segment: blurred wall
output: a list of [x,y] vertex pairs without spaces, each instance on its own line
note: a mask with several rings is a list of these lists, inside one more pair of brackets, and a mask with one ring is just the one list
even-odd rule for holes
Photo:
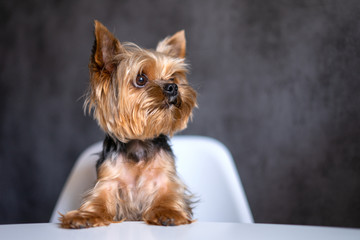
[[88,85],[88,72],[87,65],[93,41],[93,19],[99,19],[122,41],[133,41],[146,48],[154,48],[160,39],[181,29],[186,29],[189,62],[193,65],[189,80],[199,93],[199,108],[195,112],[193,121],[182,134],[204,135],[213,137],[223,142],[232,152],[246,191],[256,222],[360,227],[360,5],[359,1],[316,1],[289,1],[285,0],[259,1],[250,0],[172,1],[163,0],[149,1],[119,1],[115,0],[97,1],[78,0],[74,1],[0,1],[0,104],[0,223],[47,222],[58,195],[77,157],[85,147],[103,138],[103,134],[91,117],[82,114],[83,95]]

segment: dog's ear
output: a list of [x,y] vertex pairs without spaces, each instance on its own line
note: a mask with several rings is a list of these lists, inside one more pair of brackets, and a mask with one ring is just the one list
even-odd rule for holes
[[[95,20],[95,30],[94,32],[95,36],[95,40],[92,52],[91,61],[93,68],[97,68],[98,71],[106,71],[111,74],[115,70],[117,62],[115,61],[114,56],[122,52],[122,47],[118,39],[102,24],[99,21]],[[92,69],[95,70],[97,69]]]
[[157,46],[156,51],[164,53],[174,57],[185,58],[186,52],[186,45],[185,32],[186,31],[182,30],[171,36],[167,37],[163,40],[159,42]]

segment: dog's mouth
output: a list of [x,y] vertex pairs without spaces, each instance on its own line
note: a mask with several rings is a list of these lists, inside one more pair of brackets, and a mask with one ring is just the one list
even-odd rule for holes
[[166,109],[169,109],[174,107],[176,108],[180,108],[182,103],[181,99],[179,96],[175,98],[171,97],[170,98],[168,97],[164,100],[163,105],[162,107]]
[[177,108],[180,108],[181,106],[181,99],[182,98],[178,97],[174,99],[169,99],[168,103],[169,107],[174,106]]
[[168,104],[172,105],[176,105],[178,101],[177,96],[168,96],[167,99]]

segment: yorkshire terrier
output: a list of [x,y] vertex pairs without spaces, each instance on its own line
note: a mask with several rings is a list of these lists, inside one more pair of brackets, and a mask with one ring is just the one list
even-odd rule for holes
[[61,227],[66,228],[84,228],[108,225],[113,222],[128,221],[144,221],[148,224],[170,226],[192,223],[192,197],[187,188],[177,175],[174,160],[174,156],[168,141],[168,137],[185,128],[192,115],[192,111],[196,104],[196,92],[188,83],[186,76],[188,65],[185,61],[186,45],[185,34],[183,30],[159,42],[155,50],[143,49],[132,43],[120,43],[108,29],[99,22],[95,20],[95,40],[89,65],[90,75],[90,85],[85,104],[106,134],[102,151],[96,165],[97,175],[97,181],[95,185],[87,194],[78,210],[71,211],[60,217]]

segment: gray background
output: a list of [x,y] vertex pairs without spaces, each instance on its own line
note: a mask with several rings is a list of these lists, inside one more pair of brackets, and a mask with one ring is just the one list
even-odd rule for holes
[[102,140],[103,134],[91,118],[82,114],[83,95],[88,84],[88,72],[87,65],[93,41],[93,19],[99,19],[122,41],[133,41],[144,47],[153,48],[159,39],[185,28],[188,42],[188,58],[192,65],[190,81],[199,93],[199,109],[195,111],[194,120],[182,134],[191,134],[211,136],[223,142],[232,152],[242,179],[256,222],[360,227],[360,5],[359,1],[287,1],[222,0],[202,1],[187,0],[177,1],[78,1],[0,1],[0,105],[0,223],[47,222],[58,195],[78,155],[90,144]]

